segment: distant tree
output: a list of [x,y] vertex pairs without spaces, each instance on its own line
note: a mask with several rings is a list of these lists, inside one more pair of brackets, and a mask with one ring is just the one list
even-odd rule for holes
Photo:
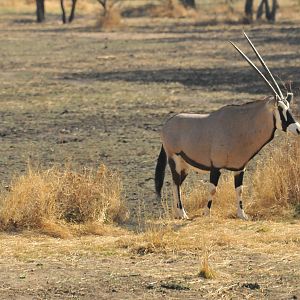
[[121,26],[121,16],[119,8],[118,8],[121,4],[122,0],[98,0],[99,4],[101,5],[103,9],[100,14],[99,22],[98,24],[99,28],[111,29],[114,28]]
[[[272,0],[272,9],[270,3],[269,5],[269,0],[260,0],[260,2],[258,6],[256,17],[257,19],[261,19],[262,16],[265,10],[265,15],[267,20],[271,22],[274,22],[276,18],[276,13],[279,6],[278,5],[278,1],[276,0]],[[252,23],[253,19],[253,8],[254,0],[246,0],[245,5],[245,17],[244,22],[247,23]]]
[[[36,10],[37,22],[43,22],[45,19],[45,7],[44,0],[36,0]],[[70,15],[68,19],[68,22],[72,22],[75,16],[75,9],[77,0],[71,0],[72,2],[72,6]],[[60,0],[62,12],[62,20],[64,24],[67,23],[66,11],[64,5],[64,0]]]
[[253,19],[253,4],[254,0],[246,0],[245,7],[245,23],[252,23]]
[[45,11],[44,0],[36,0],[36,10],[37,22],[39,22],[39,23],[44,21],[45,19]]
[[103,9],[103,15],[106,15],[113,10],[116,6],[120,4],[122,0],[97,0],[102,7]]
[[189,8],[191,8],[195,9],[196,7],[196,5],[195,0],[180,0],[180,1],[184,7]]
[[104,12],[104,16],[107,12],[108,8],[108,1],[106,0],[98,0],[99,4],[103,7]]
[[[77,0],[72,0],[72,6],[70,15],[68,19],[68,22],[72,22],[75,16],[75,12],[76,4]],[[64,0],[61,0],[62,16],[62,20],[64,24],[67,23],[66,14],[64,6]]]
[[265,11],[265,15],[267,20],[273,22],[274,22],[276,18],[276,14],[278,6],[278,4],[277,0],[272,0],[272,6],[271,10],[270,7],[269,0],[261,0],[257,11],[257,19],[260,19],[262,16],[264,11]]

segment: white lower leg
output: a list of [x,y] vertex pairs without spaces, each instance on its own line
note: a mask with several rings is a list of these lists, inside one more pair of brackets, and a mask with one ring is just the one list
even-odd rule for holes
[[240,219],[247,220],[248,218],[244,211],[243,207],[242,196],[243,187],[242,185],[236,188],[236,190],[237,211],[237,215]]
[[210,183],[209,188],[209,192],[210,194],[207,205],[204,211],[204,213],[205,215],[210,217],[211,215],[211,208],[214,196],[216,193],[216,186],[214,184]]
[[184,209],[180,200],[181,198],[181,192],[179,187],[174,183],[173,182],[173,187],[174,207],[175,217],[178,218],[185,219],[189,219]]

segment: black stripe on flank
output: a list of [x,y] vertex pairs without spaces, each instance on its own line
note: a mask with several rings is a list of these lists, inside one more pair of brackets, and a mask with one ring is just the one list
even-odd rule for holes
[[[214,166],[209,166],[209,167],[194,161],[195,160],[190,159],[183,151],[180,152],[175,154],[181,156],[185,162],[192,166],[201,170],[207,171],[211,171]],[[244,170],[245,166],[245,165],[239,168],[223,167],[217,168],[220,169],[225,169],[231,171],[240,171]]]
[[178,155],[182,157],[185,162],[194,167],[202,170],[209,171],[211,170],[211,167],[206,166],[197,162],[196,162],[188,157],[182,150],[180,153],[175,153]]

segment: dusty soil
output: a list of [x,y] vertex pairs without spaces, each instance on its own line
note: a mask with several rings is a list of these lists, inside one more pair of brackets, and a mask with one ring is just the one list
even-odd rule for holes
[[[24,232],[20,235],[0,235],[1,270],[0,275],[1,299],[59,299],[63,298],[88,299],[131,299],[135,297],[141,299],[165,298],[170,299],[242,299],[298,299],[300,290],[299,222],[285,223],[265,222],[247,222],[232,220],[213,219],[209,220],[196,219],[189,223],[179,222],[171,222],[176,233],[165,244],[156,242],[154,248],[138,242],[128,243],[132,235],[94,236],[61,240]],[[204,251],[208,251],[209,263],[215,273],[216,279],[205,279],[199,276]]]
[[[0,83],[0,113],[1,119],[0,178],[3,186],[8,184],[14,175],[25,171],[28,160],[47,168],[55,164],[73,163],[74,168],[96,167],[102,162],[121,173],[124,181],[124,191],[132,216],[129,225],[136,224],[136,216],[148,217],[162,213],[162,207],[154,201],[153,178],[155,163],[160,148],[159,127],[168,116],[177,112],[208,112],[226,104],[241,103],[261,98],[268,93],[263,84],[228,43],[228,39],[236,42],[244,49],[249,49],[241,34],[244,28],[264,55],[268,64],[281,79],[295,81],[297,91],[300,57],[300,25],[296,22],[283,22],[250,26],[232,25],[201,26],[189,20],[142,20],[131,19],[123,29],[110,33],[97,31],[87,17],[81,17],[72,26],[62,26],[57,20],[57,16],[50,16],[46,24],[36,25],[31,15],[2,15],[0,21]],[[221,274],[215,281],[198,278],[199,258],[195,251],[167,252],[140,255],[114,247],[103,246],[115,242],[114,238],[90,237],[65,241],[43,237],[4,234],[0,240],[5,250],[1,251],[0,299],[63,299],[67,298],[98,299],[166,298],[207,299],[296,299],[300,297],[299,283],[300,279],[299,240],[295,238],[289,251],[269,254],[260,251],[259,245],[254,247],[236,248],[229,244],[224,251],[217,254],[216,265]],[[295,222],[286,230],[299,232],[299,222]],[[92,245],[99,250],[90,249],[87,245]],[[276,241],[269,247],[276,249]]]

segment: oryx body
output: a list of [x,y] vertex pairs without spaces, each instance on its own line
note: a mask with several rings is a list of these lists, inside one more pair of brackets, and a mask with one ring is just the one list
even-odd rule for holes
[[[258,71],[272,90],[274,95],[263,100],[248,103],[241,105],[229,105],[209,114],[190,114],[182,113],[174,116],[165,123],[162,129],[162,147],[157,164],[155,177],[156,193],[160,196],[163,183],[165,166],[168,161],[172,173],[174,201],[178,218],[187,218],[180,198],[180,186],[186,177],[191,166],[200,170],[210,171],[210,198],[207,205],[207,212],[210,213],[213,197],[217,187],[221,169],[235,171],[235,185],[237,197],[237,213],[239,218],[246,219],[247,217],[244,211],[241,197],[244,171],[247,164],[266,144],[272,140],[276,129],[290,131],[295,134],[300,134],[300,126],[293,117],[289,109],[289,103],[294,95],[288,93],[287,97],[283,97],[278,85],[274,83],[277,92],[262,74]],[[276,82],[260,56],[259,58],[274,82]],[[253,67],[256,68],[248,58],[234,45]],[[247,38],[257,55],[259,55],[251,42]]]

